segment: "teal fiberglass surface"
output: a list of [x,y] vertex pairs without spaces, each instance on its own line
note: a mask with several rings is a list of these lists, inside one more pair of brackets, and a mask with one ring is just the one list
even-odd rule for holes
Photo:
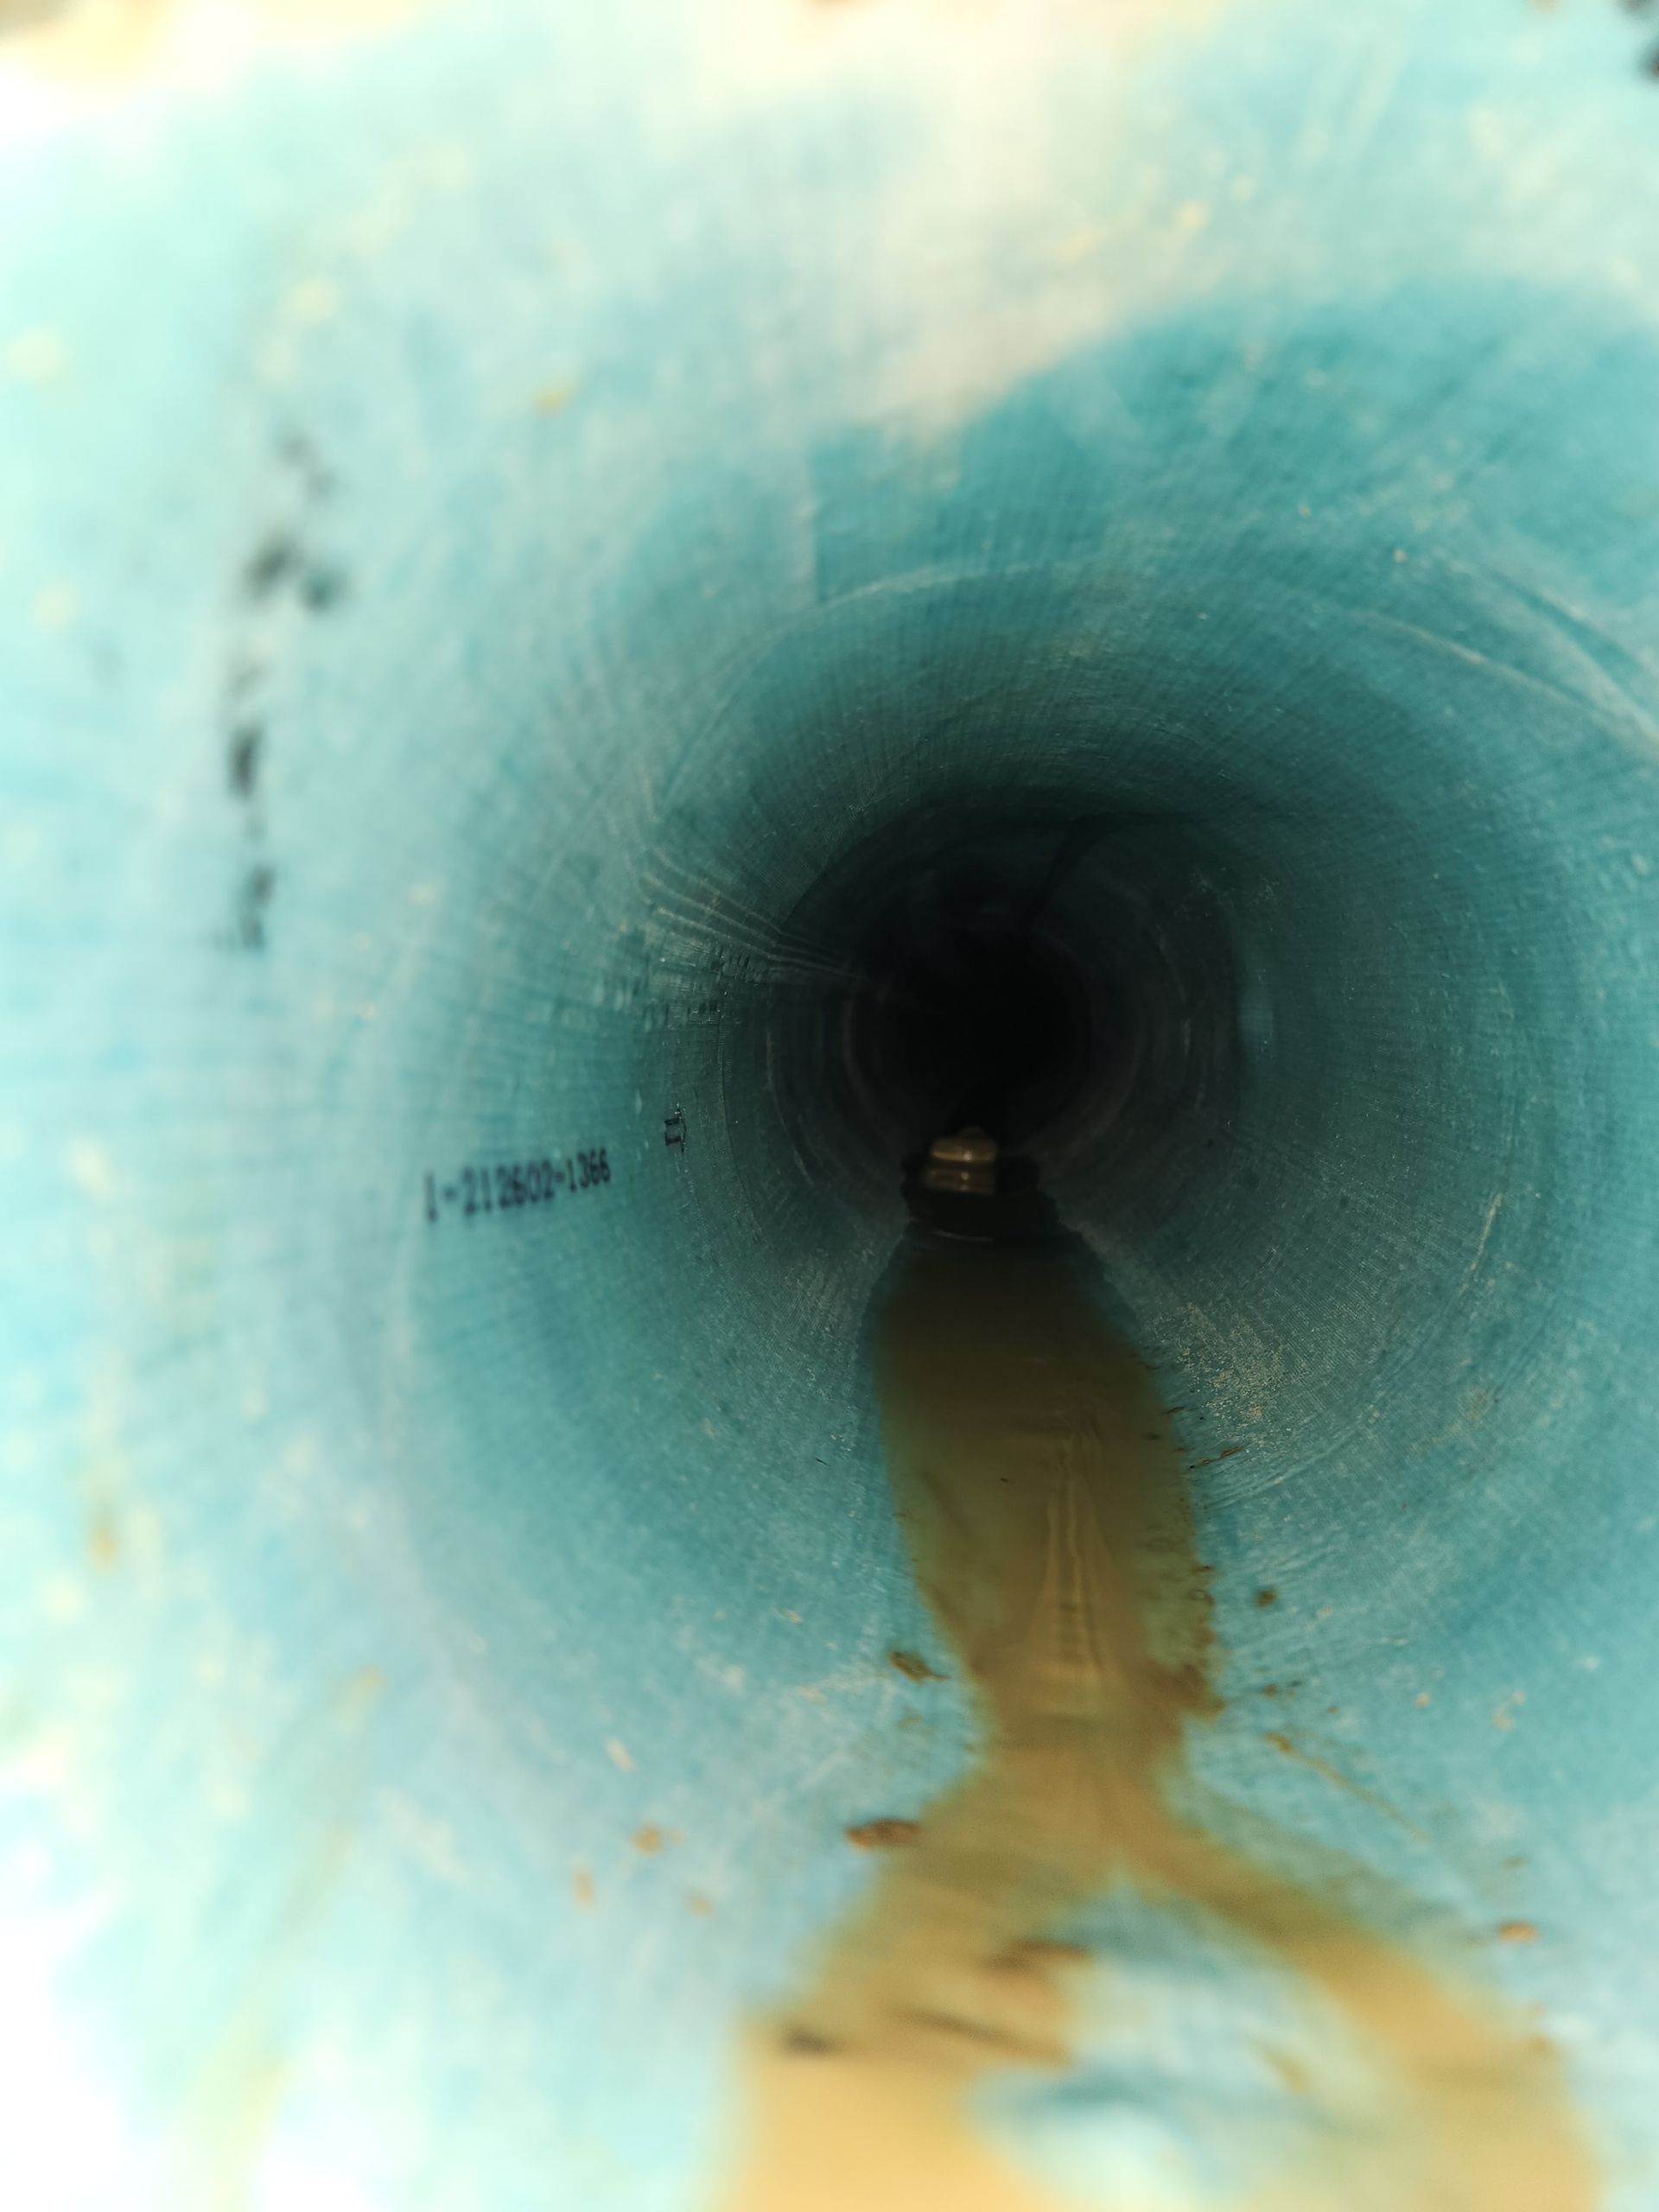
[[[1378,1886],[1398,1933],[1540,2010],[1598,2148],[1609,2208],[1659,2206],[1659,1897],[1655,1885],[1659,1224],[1659,94],[1618,10],[1511,4],[941,9],[623,5],[438,9],[370,36],[257,42],[207,70],[165,29],[132,84],[0,70],[0,683],[3,1279],[0,2107],[16,2205],[695,2208],[742,2136],[731,2087],[736,2033],[868,1877],[844,1825],[924,1806],[974,1741],[957,1692],[895,1675],[889,1648],[935,1649],[888,1509],[865,1354],[868,1310],[901,1227],[896,1123],[844,1084],[834,1027],[859,918],[966,851],[1017,880],[1076,819],[1100,828],[1056,897],[1053,929],[1084,969],[1144,997],[1137,1068],[1101,1066],[1036,1148],[1182,1416],[1230,1699],[1182,1785],[1219,1832]],[[1009,2152],[1104,2205],[1127,2175],[1221,2204],[1248,2174],[1249,1962],[1120,1924],[1097,1947],[1173,2018],[1100,2093],[992,2101]],[[466,1217],[463,1171],[603,1154],[609,1180]],[[1275,1753],[1255,1691],[1297,1679],[1299,1762]]]

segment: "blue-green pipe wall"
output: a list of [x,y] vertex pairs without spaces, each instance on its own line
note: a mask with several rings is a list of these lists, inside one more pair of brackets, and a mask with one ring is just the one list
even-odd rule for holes
[[[1204,1817],[1383,1885],[1478,1975],[1543,2008],[1621,2209],[1659,2204],[1653,1826],[1659,624],[1659,94],[1618,12],[1476,0],[950,16],[899,5],[531,8],[503,1],[189,71],[165,42],[133,86],[4,76],[0,234],[0,872],[4,1332],[0,2022],[30,2204],[691,2208],[731,2143],[734,2035],[859,1885],[842,1824],[925,1802],[972,1740],[955,1693],[916,1694],[883,1657],[929,1635],[888,1511],[860,1330],[902,1217],[881,1158],[822,1109],[810,971],[785,925],[828,870],[917,808],[982,810],[1036,791],[1166,820],[1112,865],[1187,872],[1240,976],[1237,1081],[1131,1160],[1084,1126],[1057,1141],[1050,1175],[1199,1446],[1245,1447],[1196,1482],[1232,1703],[1193,1758]],[[511,1217],[424,1219],[424,1175],[606,1147],[611,1182]],[[1251,1691],[1294,1675],[1325,1709],[1319,1751],[1364,1797],[1265,1749]],[[1143,2101],[1160,2142],[1228,2171],[1228,2124],[1177,2063]],[[626,1840],[647,1820],[685,1839],[649,1859]]]

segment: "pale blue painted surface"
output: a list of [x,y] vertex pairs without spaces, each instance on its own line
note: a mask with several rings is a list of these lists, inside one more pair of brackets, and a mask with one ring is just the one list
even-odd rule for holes
[[[1179,881],[1187,952],[1241,979],[1233,1058],[1144,1153],[1073,1131],[1048,1165],[1200,1446],[1247,1447],[1196,1479],[1234,1702],[1194,1761],[1208,1817],[1352,1860],[1420,1902],[1412,1929],[1547,2012],[1623,2211],[1659,2204],[1656,1716],[1656,1102],[1659,1100],[1659,232],[1651,212],[1659,97],[1613,9],[1541,16],[1502,1],[1221,10],[1211,23],[1014,40],[973,75],[974,34],[898,10],[680,11],[640,1],[602,10],[484,6],[235,75],[218,96],[154,89],[0,156],[0,684],[4,1315],[1,2009],[22,2204],[674,2209],[701,2204],[727,2143],[734,2031],[863,1879],[843,1823],[924,1804],[969,1740],[955,1692],[902,1683],[883,1654],[929,1636],[887,1510],[861,1332],[902,1217],[890,1177],[825,1114],[813,1005],[777,931],[843,853],[925,803],[1013,822],[1093,805],[1147,814],[1070,893],[1077,930],[1109,931],[1104,874],[1154,906]],[[1198,1973],[1104,1914],[1102,1957],[1205,1996],[1116,2094],[1009,2101],[995,2120],[1020,2154],[1097,2194],[1169,2150],[1220,2189],[1249,2178],[1262,2113],[1214,2057],[1262,1994],[1217,1952]],[[423,1220],[423,1174],[606,1146],[610,1185],[507,1218]],[[1392,1815],[1265,1747],[1255,1688],[1300,1675],[1308,1744]],[[258,721],[257,794],[232,790],[226,747]],[[626,1841],[648,1820],[685,1836],[653,1859]]]

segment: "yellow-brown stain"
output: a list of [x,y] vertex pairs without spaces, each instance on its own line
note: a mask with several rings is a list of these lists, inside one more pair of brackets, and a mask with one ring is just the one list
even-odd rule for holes
[[105,1510],[94,1516],[88,1532],[86,1547],[89,1560],[99,1572],[112,1572],[121,1561],[121,1545],[118,1529],[113,1516]]
[[[1219,1843],[1167,1810],[1160,1784],[1191,1726],[1215,1711],[1208,1603],[1181,1467],[1143,1366],[1107,1326],[1063,1244],[982,1244],[915,1238],[878,1332],[878,1381],[893,1497],[921,1590],[980,1702],[984,1747],[976,1770],[922,1814],[823,1953],[796,2004],[751,2030],[743,2056],[747,2120],[744,2158],[718,2199],[721,2212],[1057,2212],[1079,2205],[1014,2164],[971,2120],[968,2099],[995,2074],[1063,2074],[1074,2051],[1080,1976],[1111,1970],[1056,1934],[1090,1899],[1128,1887],[1147,1904],[1210,1925],[1244,1965],[1265,1957],[1327,2026],[1335,2008],[1376,2090],[1358,2126],[1316,2063],[1239,2035],[1313,2123],[1294,2137],[1279,2170],[1228,2198],[1200,2192],[1206,2212],[1338,2212],[1433,2205],[1438,2212],[1590,2212],[1599,2197],[1593,2168],[1549,2046],[1481,1991],[1460,1986],[1340,1908]],[[1146,2212],[1122,2195],[1091,2200],[1116,2212]]]
[[912,1845],[920,1834],[919,1824],[912,1820],[896,1816],[881,1816],[848,1827],[845,1833],[849,1840],[860,1849],[869,1851],[891,1849]]

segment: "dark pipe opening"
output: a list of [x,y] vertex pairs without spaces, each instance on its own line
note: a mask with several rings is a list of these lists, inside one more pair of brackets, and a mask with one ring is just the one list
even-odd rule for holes
[[872,962],[868,986],[860,996],[854,1049],[863,1057],[872,1083],[909,1122],[925,1120],[943,1129],[977,1123],[1007,1147],[1034,1138],[1077,1097],[1096,1058],[1098,1010],[1071,950],[1031,929],[1020,931],[971,911],[950,917],[913,944],[898,944],[884,962]]
[[1237,962],[1217,838],[1186,816],[1079,810],[1048,791],[963,789],[911,810],[849,846],[797,907],[785,932],[809,981],[768,1006],[768,1079],[800,1153],[846,1184],[868,1175],[888,1189],[896,1163],[913,1160],[941,1132],[976,1122],[1001,1143],[1058,1162],[1078,1154],[1144,1163],[1148,1148],[1192,1139],[1192,1109],[1202,1098],[1211,1122],[1224,1109],[1236,1071]]

